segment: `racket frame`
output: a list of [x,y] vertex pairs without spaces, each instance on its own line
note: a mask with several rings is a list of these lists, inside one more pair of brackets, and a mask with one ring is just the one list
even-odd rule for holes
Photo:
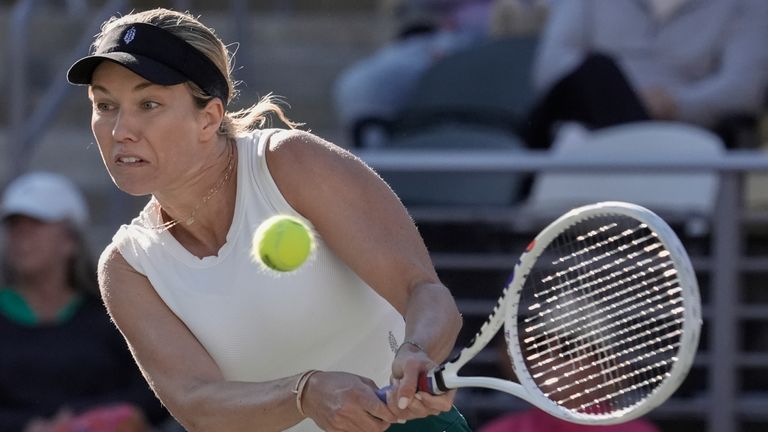
[[[453,358],[428,373],[425,384],[431,392],[438,394],[453,389],[464,387],[480,387],[506,392],[529,402],[557,417],[574,423],[585,424],[614,424],[626,422],[643,415],[662,403],[680,386],[693,362],[698,344],[702,320],[699,291],[696,276],[687,253],[674,231],[657,215],[644,207],[624,202],[610,201],[588,205],[571,210],[551,223],[540,232],[521,255],[514,267],[513,274],[492,312],[469,344]],[[626,215],[644,223],[657,234],[660,241],[670,252],[670,256],[678,271],[678,278],[683,291],[683,337],[674,363],[667,378],[647,397],[637,404],[620,411],[603,415],[578,413],[560,406],[545,396],[528,372],[518,340],[517,318],[521,292],[530,271],[539,257],[550,243],[568,227],[588,218],[612,214]],[[505,328],[504,334],[514,371],[520,383],[499,378],[475,376],[459,376],[459,370],[477,354],[485,348],[503,324]]]

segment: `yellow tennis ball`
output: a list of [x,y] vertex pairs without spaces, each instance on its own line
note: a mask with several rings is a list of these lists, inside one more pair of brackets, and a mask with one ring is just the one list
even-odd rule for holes
[[251,256],[254,261],[259,262],[270,269],[282,272],[293,271],[302,265],[308,258],[314,246],[314,240],[310,230],[301,220],[295,217],[284,215],[276,215],[267,219],[259,226],[254,234],[252,243]]

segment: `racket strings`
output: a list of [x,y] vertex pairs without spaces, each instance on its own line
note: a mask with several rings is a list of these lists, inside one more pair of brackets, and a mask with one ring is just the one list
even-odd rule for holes
[[[612,223],[604,226],[619,229],[620,233],[616,235],[610,235],[610,230],[597,230],[599,239],[603,234],[609,235],[607,239],[586,246],[581,249],[597,255],[594,259],[583,259],[581,255],[588,256],[579,252],[572,235],[565,236],[569,242],[568,250],[578,252],[570,254],[576,270],[577,278],[581,282],[574,290],[566,284],[561,290],[571,290],[582,299],[579,304],[588,306],[586,310],[592,310],[592,315],[596,315],[597,306],[583,298],[594,284],[592,280],[609,272],[616,266],[623,264],[628,260],[620,258],[617,254],[629,251],[630,247],[638,244],[639,239],[635,238],[625,244],[621,243],[622,239],[635,237],[640,227],[633,230],[622,230],[618,224]],[[594,363],[597,358],[611,358],[606,354],[594,354],[590,356],[583,350],[582,346],[592,346],[605,347],[599,343],[603,336],[602,329],[598,328],[598,332],[593,332],[581,343],[568,342],[568,347],[576,347],[575,353],[583,359],[578,362],[578,370],[581,375],[589,375],[589,370],[598,370],[597,374],[604,380],[615,380],[615,375],[605,362]],[[584,240],[592,239],[592,236],[575,236],[575,241],[583,244]],[[589,389],[586,379],[577,380],[574,375],[572,379],[585,388]],[[568,280],[568,273],[564,273],[561,279]],[[590,269],[591,264],[596,264],[597,269]],[[578,388],[569,391],[579,393]],[[619,274],[627,272],[626,267]],[[608,262],[600,267],[599,263]],[[564,266],[568,261],[563,261]]]
[[[565,261],[571,258],[586,254],[600,247],[605,244],[609,243],[617,238],[626,236],[634,230],[629,230],[629,232],[624,232],[616,236],[610,237],[608,239],[589,244],[592,239],[593,238],[616,227],[617,223],[609,223],[587,233],[583,235],[576,236],[573,240],[577,242],[587,242],[588,245],[582,248],[573,249],[573,254],[569,256],[565,256],[558,259],[555,261],[558,262]],[[635,228],[636,231],[643,228],[639,226]]]
[[[610,372],[614,370],[618,370],[620,367],[629,365],[628,361],[617,363],[612,363],[613,358],[607,357],[593,364],[597,366],[602,366],[608,363],[613,364],[601,370],[604,372]],[[565,372],[548,379],[544,383],[548,385],[555,383],[562,379],[576,375],[583,371],[579,369],[568,368]],[[651,352],[647,352],[635,358],[639,360],[649,359],[660,352],[676,349],[674,348],[679,345],[678,341],[668,344],[659,351]],[[555,392],[560,392],[569,388],[576,384],[587,381],[600,375],[596,374],[586,376],[579,380],[573,381],[569,384],[556,388],[555,391],[547,394],[549,395]],[[648,342],[640,345],[623,350],[619,354],[631,354],[635,351],[651,345],[652,342]],[[679,330],[665,336],[672,338],[681,334]],[[658,343],[663,338],[656,338],[652,343]],[[534,377],[545,376],[543,372]]]
[[[556,327],[547,329],[549,331],[524,339],[531,349],[543,348],[556,341],[558,336],[570,335],[575,337],[574,342],[578,342],[586,336],[592,336],[597,333],[621,325],[631,320],[626,318],[619,320],[617,318],[643,306],[648,306],[652,308],[666,308],[666,306],[656,304],[662,301],[669,295],[681,290],[671,282],[666,282],[662,286],[672,286],[671,290],[664,293],[660,293],[638,302],[642,297],[629,298],[613,303],[608,304],[605,309],[590,312],[582,316],[577,316],[584,308],[575,309],[567,313],[567,315],[577,315],[575,320],[565,322]],[[649,313],[645,310],[641,310],[636,314],[629,318],[639,318]],[[624,305],[630,306],[613,313],[605,313]],[[670,304],[683,302],[681,298],[670,300]],[[591,327],[599,329],[584,333],[586,329]],[[527,332],[536,330],[532,327],[524,329]],[[651,318],[648,323],[655,322],[657,318]],[[580,321],[585,321],[584,326],[579,327]],[[600,325],[607,322],[610,326],[606,327]],[[681,308],[676,314],[683,313]],[[540,328],[542,323],[535,326]],[[537,341],[540,337],[545,339]],[[654,294],[651,291],[648,295]],[[594,316],[598,318],[593,320]],[[607,301],[599,301],[603,303]]]
[[646,225],[635,221],[630,225],[621,217],[612,217],[608,222],[591,220],[572,227],[552,241],[543,254],[557,257],[532,270],[523,293],[528,316],[519,319],[520,341],[527,366],[534,381],[545,395],[561,406],[584,413],[616,412],[630,407],[645,398],[668,373],[675,358],[682,334],[682,295],[676,269],[665,247]]
[[[652,235],[637,240],[633,240],[633,244],[629,245],[622,245],[616,248],[577,264],[546,278],[542,279],[541,283],[546,284],[555,278],[559,278],[563,280],[563,284],[553,285],[549,288],[535,294],[536,297],[541,297],[562,291],[565,287],[562,285],[564,284],[573,285],[602,271],[629,261],[630,262],[640,255],[648,253],[663,246],[657,243],[651,245],[636,252],[629,254],[624,257],[608,263],[598,268],[592,269],[585,273],[581,273],[577,278],[568,278],[568,274],[572,272],[579,272],[583,269],[587,269],[592,264],[604,260],[609,257],[620,254],[622,252],[633,247],[637,248],[642,242],[655,239]],[[633,265],[640,266],[645,264],[644,262],[637,262]],[[564,259],[552,264],[565,263]],[[576,253],[567,258],[572,259],[576,257]],[[652,261],[651,257],[646,261]]]
[[[577,375],[576,370],[565,374],[561,377],[549,379],[545,384],[552,385],[562,380],[567,382],[567,384],[556,388],[553,392],[547,393],[547,397],[559,392],[563,392],[571,388],[588,382],[593,378],[600,375],[595,374],[573,379],[565,379]],[[588,388],[581,393],[577,393],[571,394],[566,398],[558,401],[559,404],[570,400],[574,400],[593,392],[597,392],[603,388],[615,384],[616,379],[611,381],[604,381],[597,385]],[[646,371],[670,364],[674,359],[668,360],[661,360],[654,364],[648,365],[640,369],[635,370],[629,374],[623,375],[622,378],[625,378],[630,375],[640,375]],[[617,370],[623,367],[630,366],[630,362],[624,362],[614,365],[609,368],[601,370],[603,374],[613,370]],[[674,349],[670,347],[666,349]]]
[[[611,293],[612,289],[620,286],[626,283],[630,279],[624,279],[605,287],[598,289],[599,293],[609,293],[607,296],[594,300],[597,305],[624,297],[626,298],[615,303],[608,305],[606,310],[618,307],[635,299],[625,295],[637,290],[641,286],[648,286],[652,282],[656,282],[666,278],[666,275],[660,275],[648,278],[617,292]],[[561,315],[555,316],[548,321],[526,326],[524,330],[527,334],[546,327],[551,332],[556,332],[566,327],[572,327],[579,321],[585,321],[598,313],[594,312],[586,315],[578,316],[578,315],[586,309],[582,307],[575,307]],[[583,302],[585,299],[590,300],[596,296],[592,294],[585,297],[577,297],[562,304],[559,306],[567,308],[578,302]],[[554,309],[545,309],[536,317],[524,319],[524,323],[529,324],[534,321],[545,317],[554,313]],[[651,289],[656,290],[666,287],[670,287],[674,290],[680,290],[674,281],[667,281],[658,286],[650,285]],[[552,327],[553,323],[564,320],[574,315],[577,315],[576,321],[569,321],[564,323],[557,327]],[[640,279],[645,273],[633,275],[632,279]],[[537,304],[530,307],[528,311],[539,309],[540,305]],[[534,338],[527,338],[524,342],[533,342]]]
[[[630,354],[634,355],[636,350],[644,352],[632,358],[636,360],[646,360],[666,351],[673,350],[679,345],[679,340],[668,343],[661,349],[652,351],[642,350],[666,339],[674,339],[680,336],[682,332],[678,329],[661,337],[657,337],[653,339],[625,349],[616,353],[619,355],[611,356],[604,356],[600,360],[589,365],[602,367],[601,374],[612,372],[630,364],[627,360],[622,361],[618,363],[613,362],[618,358],[623,358]],[[563,368],[567,369],[564,373],[550,374],[543,372],[534,375],[534,378],[545,378],[549,375],[553,376],[544,380],[544,384],[549,385],[558,381],[578,374],[583,377],[582,382],[600,376],[600,374],[582,375],[583,368],[573,368],[573,364],[582,364],[578,361],[585,358],[575,359],[569,364],[558,365],[551,369],[556,370]],[[568,388],[574,384],[559,387],[554,391],[546,394],[549,395],[555,392],[560,392]]]
[[[618,396],[641,389],[649,385],[656,384],[665,378],[666,374],[662,375],[656,374],[650,377],[628,385],[624,385],[622,381],[627,380],[635,376],[640,376],[644,375],[648,372],[655,372],[661,367],[668,369],[673,365],[675,360],[671,358],[668,360],[661,360],[654,364],[642,367],[612,380],[606,381],[583,392],[573,394],[566,399],[558,400],[557,403],[561,405],[565,405],[580,398],[599,392],[607,388],[614,389],[618,389],[601,397],[591,400],[578,406],[579,410],[589,411],[588,408],[597,407],[601,407],[604,403],[613,401]],[[628,362],[625,366],[632,366]]]
[[[676,318],[682,314],[683,310],[682,307],[659,316],[650,318],[645,322],[635,324],[622,329],[622,325],[632,322],[628,319],[617,320],[610,322],[608,327],[597,330],[593,330],[583,335],[579,334],[575,338],[568,341],[575,346],[582,346],[586,343],[596,344],[617,339],[626,335],[630,334],[626,339],[622,339],[620,344],[607,346],[602,349],[595,350],[591,350],[590,353],[599,353],[604,351],[604,348],[608,348],[632,342],[644,336],[648,336],[651,330],[639,331],[644,327],[658,322],[663,324],[653,327],[656,332],[671,327],[678,328]],[[543,347],[544,351],[538,352],[530,356],[528,360],[535,360],[543,356],[547,356],[549,360],[545,360],[535,366],[541,366],[551,362],[557,358],[551,355],[556,353],[556,350],[551,348],[557,343],[557,338],[551,338],[546,346]],[[605,331],[619,326],[619,329],[605,336]],[[564,337],[570,337],[574,332],[567,332]],[[676,303],[682,303],[682,300],[678,299]],[[661,306],[655,309],[660,310]],[[670,322],[671,319],[675,320]]]
[[[643,322],[647,325],[657,322],[664,328],[664,319],[670,318],[675,319],[676,312],[664,315],[665,307],[654,307],[652,302],[656,300],[662,304],[669,293],[674,292],[677,288],[667,291],[665,296],[657,295],[643,301],[641,296],[636,295],[630,296],[638,303],[638,307],[647,306],[643,309],[624,308],[625,313],[608,313],[608,319],[617,322],[619,326],[623,327],[636,321]],[[619,333],[625,339],[624,344],[618,343],[609,345],[609,349],[599,353],[603,357],[612,362],[619,361],[626,356],[627,350],[621,351],[621,347],[627,346],[625,334],[629,335],[633,331],[642,331],[642,326],[630,326],[628,331],[617,332],[610,326],[603,325],[602,329],[606,334]],[[606,367],[609,361],[603,361],[598,363],[603,369],[604,379],[611,385],[618,385],[622,376],[620,367]],[[668,259],[668,253],[657,240],[655,233],[650,233],[657,243],[642,247],[642,253],[651,254],[652,260],[658,259]],[[601,403],[608,402],[607,409],[621,409],[627,404],[636,402],[626,397],[626,392],[619,392],[614,399],[598,399]],[[670,334],[655,338],[653,332],[645,331],[639,335],[650,339],[652,343],[640,343],[639,347],[651,349],[653,344],[658,350],[658,343],[662,340],[669,340],[675,343]],[[648,381],[648,374],[653,368],[642,368],[640,373],[629,375],[624,375],[623,379],[631,378],[642,382],[653,382],[654,380]],[[649,238],[637,230],[630,234],[636,238],[629,243],[632,245],[638,245]],[[673,270],[663,271],[663,276],[671,278],[677,273]],[[649,356],[642,356],[635,359],[638,365],[644,364],[640,361]],[[649,320],[646,318],[654,316],[653,313],[661,314],[659,318]],[[629,338],[633,343],[639,343],[641,338]],[[596,391],[602,391],[606,386],[597,386]],[[605,343],[602,338],[598,338],[595,343]],[[660,269],[667,266],[668,262],[659,266]],[[636,388],[632,383],[626,383],[631,387]],[[595,308],[602,307],[594,302]],[[641,276],[645,276],[645,272],[641,271]],[[644,225],[640,225],[643,229],[648,228]],[[628,315],[632,310],[635,315]],[[647,288],[639,293],[647,292]],[[622,366],[630,366],[626,362]],[[671,329],[674,335],[675,329]],[[667,364],[666,361],[659,364]],[[656,332],[660,331],[657,327]]]

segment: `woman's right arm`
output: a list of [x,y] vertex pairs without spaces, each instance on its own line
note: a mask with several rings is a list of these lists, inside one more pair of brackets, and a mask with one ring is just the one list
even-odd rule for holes
[[[166,305],[153,288],[147,278],[133,269],[114,246],[110,245],[99,262],[99,282],[102,296],[108,311],[125,338],[138,365],[150,385],[163,403],[180,423],[189,431],[251,431],[257,426],[260,431],[281,431],[303,420],[296,407],[295,396],[292,392],[298,376],[286,377],[267,382],[253,383],[226,381],[214,361],[185,325]],[[389,423],[396,420],[384,404],[379,403],[366,408],[372,416],[355,415],[356,423],[360,430],[385,430]],[[372,385],[358,377],[346,374],[317,374],[311,379],[340,380],[339,386],[362,387]]]

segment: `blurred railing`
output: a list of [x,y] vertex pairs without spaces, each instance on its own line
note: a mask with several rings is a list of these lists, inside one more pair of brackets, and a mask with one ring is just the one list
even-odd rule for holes
[[[768,391],[757,400],[744,397],[737,388],[739,367],[743,365],[768,365],[768,354],[749,354],[739,351],[738,321],[744,316],[768,319],[768,307],[740,305],[741,280],[740,272],[746,269],[768,271],[768,261],[757,259],[757,265],[746,265],[743,224],[745,219],[744,180],[747,173],[768,172],[768,154],[748,150],[728,152],[719,157],[698,157],[694,155],[687,160],[671,159],[662,154],[649,154],[643,158],[618,160],[614,157],[554,158],[545,152],[479,150],[470,152],[450,150],[429,151],[384,149],[380,150],[361,150],[356,154],[380,173],[395,172],[409,172],[428,173],[432,172],[481,173],[594,172],[648,173],[715,172],[719,174],[720,182],[716,208],[711,216],[710,289],[708,322],[709,328],[708,352],[698,360],[707,364],[707,392],[703,399],[687,403],[671,402],[667,408],[686,416],[693,412],[705,419],[708,432],[738,432],[740,420],[747,418],[768,419]],[[494,216],[475,211],[468,214],[480,220],[493,220]],[[501,217],[513,217],[515,209],[500,209]]]

